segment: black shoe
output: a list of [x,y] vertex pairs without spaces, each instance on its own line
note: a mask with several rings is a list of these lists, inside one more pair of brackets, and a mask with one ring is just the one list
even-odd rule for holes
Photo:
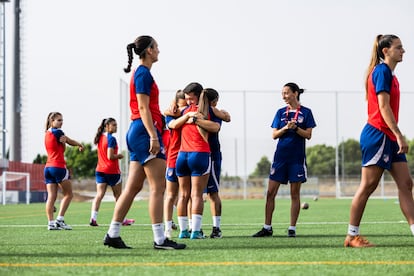
[[292,229],[288,229],[288,237],[296,237],[296,231]]
[[272,228],[269,230],[268,230],[264,228],[261,229],[261,230],[253,235],[251,236],[254,237],[264,237],[271,236],[273,235],[273,231]]
[[222,233],[219,227],[213,227],[212,232],[210,235],[210,238],[222,238]]
[[132,247],[127,246],[120,237],[112,238],[107,234],[106,235],[103,242],[104,242],[104,245],[106,245],[109,247],[111,247],[119,249],[131,249]]
[[163,243],[164,244],[159,245],[154,242],[154,249],[164,249],[168,250],[169,249],[177,249],[177,250],[186,248],[186,245],[184,244],[179,244],[173,241],[166,238]]

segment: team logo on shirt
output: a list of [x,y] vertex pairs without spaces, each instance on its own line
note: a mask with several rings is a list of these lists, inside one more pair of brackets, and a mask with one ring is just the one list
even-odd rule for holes
[[304,117],[302,116],[298,116],[297,121],[299,123],[303,123],[304,119]]

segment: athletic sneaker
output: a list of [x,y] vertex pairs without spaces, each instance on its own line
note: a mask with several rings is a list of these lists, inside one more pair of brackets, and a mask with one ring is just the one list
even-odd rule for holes
[[89,224],[91,225],[89,226],[100,226],[96,223],[98,222],[94,219],[91,219]]
[[48,226],[48,230],[61,230],[63,229],[55,224],[57,223],[52,223],[54,224],[49,224]]
[[344,247],[353,247],[357,248],[364,247],[372,247],[375,245],[368,242],[370,241],[359,235],[353,236],[347,235],[347,236],[344,242]]
[[185,239],[190,238],[190,234],[188,230],[184,230],[180,232],[178,238],[181,239]]
[[212,232],[210,235],[210,238],[222,238],[222,233],[219,227],[213,227]]
[[269,230],[268,230],[264,228],[262,228],[262,229],[253,235],[251,236],[254,237],[266,237],[271,236],[273,235],[273,231],[271,227]]
[[55,221],[56,226],[57,226],[65,230],[72,230],[72,227],[71,226],[66,224],[64,221],[56,220],[56,223]]
[[296,237],[296,231],[292,229],[288,229],[288,235],[287,233],[288,237]]
[[168,250],[173,249],[177,250],[186,248],[186,245],[184,244],[179,244],[173,241],[166,238],[163,243],[164,244],[159,245],[154,242],[154,249],[163,249]]
[[106,233],[104,240],[103,239],[103,244],[109,247],[112,247],[118,249],[131,249],[132,247],[127,246],[120,237],[112,238],[107,234]]
[[204,239],[205,237],[202,232],[203,231],[192,231],[190,238],[191,239]]
[[135,224],[135,220],[133,219],[124,219],[124,221],[122,223],[123,226],[129,226],[133,224],[134,222]]

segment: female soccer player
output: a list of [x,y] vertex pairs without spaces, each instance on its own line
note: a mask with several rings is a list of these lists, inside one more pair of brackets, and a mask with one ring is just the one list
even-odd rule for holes
[[[48,230],[72,230],[72,227],[66,224],[64,220],[64,216],[73,197],[72,186],[68,169],[66,167],[66,163],[64,155],[66,144],[79,147],[79,151],[83,151],[84,148],[82,144],[68,137],[61,129],[63,122],[62,114],[58,112],[52,112],[48,114],[46,122],[45,145],[47,153],[47,162],[45,166],[44,173],[48,196],[46,203],[46,212],[48,220]],[[58,215],[55,222],[53,216],[54,210],[54,206],[57,196],[58,186],[61,188],[63,195]]]
[[394,72],[397,65],[402,59],[405,51],[399,38],[395,35],[378,35],[375,40],[370,63],[368,67],[366,81],[366,98],[368,102],[368,120],[360,135],[360,143],[362,154],[362,168],[360,185],[353,198],[350,211],[350,218],[347,237],[344,242],[344,247],[373,247],[372,243],[360,235],[360,224],[367,201],[378,185],[385,168],[389,171],[396,183],[399,197],[400,207],[410,226],[411,230],[414,236],[414,203],[412,191],[413,183],[409,170],[405,154],[408,152],[408,145],[398,126],[398,120],[400,96],[399,84]]
[[116,203],[112,221],[104,240],[104,245],[116,248],[129,248],[120,237],[120,227],[136,195],[142,189],[145,178],[148,178],[150,191],[149,206],[149,213],[151,218],[154,241],[153,245],[155,249],[184,249],[186,244],[179,244],[165,237],[163,221],[163,205],[165,186],[165,174],[166,166],[164,149],[161,136],[163,126],[161,113],[159,107],[159,90],[150,71],[153,64],[158,61],[159,50],[157,42],[150,36],[139,36],[134,42],[127,45],[128,65],[124,70],[126,73],[130,72],[134,53],[140,57],[140,64],[132,75],[130,85],[130,105],[132,122],[127,134],[127,144],[130,154],[129,173],[125,189]]
[[[122,185],[121,172],[119,166],[119,160],[123,158],[124,156],[118,152],[118,147],[116,139],[113,134],[117,132],[117,121],[113,118],[107,118],[102,120],[94,139],[94,143],[97,147],[98,162],[96,168],[96,174],[97,193],[93,201],[91,209],[91,213],[90,226],[98,226],[97,219],[99,208],[102,200],[105,195],[108,186],[112,187],[113,195],[117,201],[122,191]],[[132,219],[124,219],[122,225],[130,225],[136,222]]]

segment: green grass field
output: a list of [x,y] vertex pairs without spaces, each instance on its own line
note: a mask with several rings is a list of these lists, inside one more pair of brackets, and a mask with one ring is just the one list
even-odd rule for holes
[[[395,199],[370,199],[363,220],[361,231],[377,247],[357,249],[342,247],[347,229],[350,200],[322,199],[310,202],[310,208],[301,212],[298,225],[296,238],[287,238],[286,231],[288,226],[290,201],[286,199],[278,199],[273,221],[274,236],[267,238],[251,238],[251,235],[262,228],[264,213],[264,200],[223,200],[222,239],[185,240],[188,249],[177,251],[166,251],[152,249],[152,233],[147,210],[147,201],[136,201],[127,217],[136,219],[136,225],[121,228],[121,236],[128,245],[132,246],[133,250],[120,250],[104,247],[102,242],[112,215],[114,203],[106,202],[102,204],[98,219],[99,227],[88,226],[91,203],[72,203],[65,217],[66,222],[74,227],[72,231],[47,231],[47,222],[43,204],[0,206],[0,275],[126,275],[130,274],[151,275],[263,275],[267,274],[280,275],[414,275],[414,239]],[[209,235],[211,228],[211,218],[207,202],[203,222],[203,231]]]

